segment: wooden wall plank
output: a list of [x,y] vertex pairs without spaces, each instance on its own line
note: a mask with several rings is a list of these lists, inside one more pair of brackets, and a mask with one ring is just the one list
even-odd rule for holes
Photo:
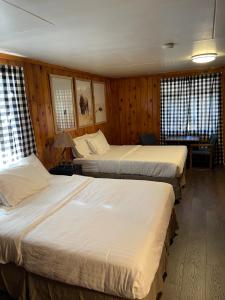
[[118,94],[120,109],[119,119],[120,121],[120,140],[121,144],[126,144],[127,129],[128,129],[126,117],[127,110],[126,109],[126,104],[127,102],[124,95],[125,91],[128,92],[126,85],[124,80],[118,82]]
[[159,123],[160,119],[159,110],[160,97],[159,90],[159,79],[151,77],[142,77],[140,78],[130,78],[114,80],[113,83],[117,82],[118,90],[118,96],[120,109],[119,113],[120,127],[120,136],[121,144],[138,144],[140,134],[146,132],[152,132],[156,134],[159,139],[160,127]]
[[160,139],[160,82],[158,77],[155,77],[153,80],[153,99],[152,103],[153,111],[152,115],[153,121],[153,131],[156,135],[157,138]]
[[137,128],[137,88],[136,79],[131,79],[130,84],[131,85],[130,88],[131,93],[130,98],[130,124],[131,122],[130,130],[130,134],[131,144],[136,144],[138,143]]
[[131,87],[131,83],[130,79],[126,79],[124,82],[125,86],[124,97],[125,104],[124,102],[125,109],[126,129],[124,137],[124,144],[128,144],[132,143],[127,139],[130,138],[131,140],[131,134],[132,130],[131,125],[132,127],[132,116],[131,118],[132,110],[132,99],[131,101],[132,94]]
[[140,115],[139,119],[140,125],[140,129],[141,133],[149,132],[148,131],[148,124],[147,120],[148,114],[148,89],[147,87],[148,83],[148,79],[145,77],[144,77],[140,79]]
[[151,76],[149,79],[148,77],[148,81],[147,92],[148,96],[147,113],[147,119],[146,121],[148,125],[147,128],[147,132],[154,133],[155,133],[153,127],[153,121],[154,123],[153,116],[153,79]]
[[[139,121],[142,119],[142,107],[143,103],[141,95],[141,79],[136,79],[137,83],[136,81],[136,124],[140,122],[140,123],[142,129],[144,123]],[[135,131],[135,144],[139,144],[139,136],[137,128],[137,126],[135,126],[136,130]]]
[[109,89],[107,105],[108,105],[108,116],[107,114],[108,120],[109,140],[111,144],[119,144],[121,143],[120,134],[120,116],[119,118],[120,110],[120,106],[118,92],[118,83],[115,81],[111,81],[109,80],[107,85],[108,91]]

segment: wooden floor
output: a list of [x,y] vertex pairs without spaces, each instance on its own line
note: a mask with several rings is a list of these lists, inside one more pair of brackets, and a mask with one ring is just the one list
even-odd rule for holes
[[225,300],[225,169],[209,170],[193,169],[187,172],[187,185],[183,192],[183,198],[180,204],[175,206],[179,225],[178,235],[175,239],[170,251],[168,266],[168,275],[165,284],[163,294],[160,300],[182,300],[186,299],[197,300]]

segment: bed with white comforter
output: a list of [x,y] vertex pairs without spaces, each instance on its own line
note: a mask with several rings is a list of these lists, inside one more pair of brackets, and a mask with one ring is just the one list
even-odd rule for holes
[[92,154],[82,158],[75,158],[73,163],[82,165],[83,174],[101,173],[126,174],[130,174],[154,177],[170,178],[181,177],[184,171],[187,154],[187,146],[145,146],[137,145],[135,146],[130,145],[126,146],[110,146],[110,148],[105,154]]
[[5,264],[12,262],[24,267],[28,271],[58,281],[87,288],[106,293],[132,299],[142,299],[148,294],[158,267],[174,202],[174,193],[171,185],[146,181],[140,181],[100,179],[89,178],[75,175],[71,177],[52,175],[49,186],[27,198],[17,206],[13,208],[0,207],[0,263]]

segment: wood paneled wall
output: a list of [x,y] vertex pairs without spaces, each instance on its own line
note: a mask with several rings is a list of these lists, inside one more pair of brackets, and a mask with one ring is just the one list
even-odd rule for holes
[[224,109],[223,108],[224,124],[224,151],[225,149],[225,67],[204,69],[194,71],[178,72],[174,72],[163,74],[158,74],[151,76],[145,76],[129,78],[124,78],[111,80],[111,101],[117,102],[116,114],[119,114],[119,127],[120,129],[117,135],[116,143],[121,144],[137,144],[139,141],[139,134],[146,132],[151,132],[155,134],[159,140],[160,136],[160,78],[165,77],[182,76],[191,75],[208,72],[222,72],[222,90]]
[[139,144],[139,134],[146,132],[154,132],[159,139],[160,135],[160,78],[157,76],[150,76],[148,77],[144,77],[120,79],[111,81],[111,90],[112,92],[111,97],[115,104],[117,100],[117,113],[119,117],[119,130],[117,138],[117,144]]
[[[10,64],[23,65],[25,72],[26,88],[35,134],[38,152],[40,158],[47,167],[53,166],[58,162],[60,152],[52,147],[55,134],[52,106],[50,94],[49,74],[53,74],[104,81],[106,85],[107,97],[107,123],[99,125],[95,125],[80,129],[71,132],[72,136],[77,136],[94,132],[100,129],[104,132],[107,138],[111,144],[139,144],[139,134],[146,132],[153,132],[159,140],[160,134],[160,78],[165,77],[192,75],[205,72],[222,72],[222,84],[223,102],[225,108],[225,67],[209,69],[203,69],[195,71],[185,72],[178,72],[128,78],[114,79],[107,78],[58,66],[23,58],[0,54],[0,64]],[[224,122],[224,150],[225,148],[225,109],[223,110]]]
[[52,105],[50,91],[49,74],[54,74],[73,77],[96,80],[99,81],[104,81],[106,85],[106,90],[107,122],[103,124],[95,125],[75,130],[70,132],[73,137],[82,135],[86,133],[96,132],[100,128],[105,134],[110,143],[116,143],[110,133],[114,128],[115,124],[118,126],[117,121],[114,125],[114,114],[115,106],[111,98],[110,92],[111,94],[110,80],[106,78],[95,75],[45,63],[35,61],[27,59],[0,54],[0,63],[3,64],[22,65],[24,68],[26,87],[26,91],[31,114],[36,141],[38,154],[40,158],[45,165],[48,168],[57,164],[60,158],[60,151],[52,147],[54,141],[55,133]]

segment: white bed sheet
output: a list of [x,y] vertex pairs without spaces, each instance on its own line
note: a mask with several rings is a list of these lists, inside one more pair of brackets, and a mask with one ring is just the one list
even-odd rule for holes
[[21,241],[24,236],[38,224],[42,222],[49,215],[66,203],[74,193],[79,192],[89,181],[88,177],[78,176],[72,176],[75,178],[64,176],[52,176],[49,186],[36,194],[29,197],[14,208],[5,208],[4,206],[0,206],[0,263],[14,262],[19,265],[22,264],[21,247]]
[[2,264],[12,261],[24,266],[29,271],[56,280],[128,298],[144,298],[148,293],[158,267],[174,201],[174,195],[172,187],[168,184],[142,181],[99,179],[88,178],[79,176],[65,177],[52,176],[58,180],[53,179],[51,186],[40,193],[28,199],[19,207],[10,211],[0,210],[0,244],[1,250],[0,257]]
[[128,174],[134,174],[157,177],[180,177],[183,172],[187,156],[187,146],[141,146],[139,145],[135,146],[129,145],[131,146],[110,146],[110,150],[106,153],[102,155],[91,155],[85,158],[78,158],[74,159],[74,163],[81,164],[84,172],[93,173],[105,173]]

